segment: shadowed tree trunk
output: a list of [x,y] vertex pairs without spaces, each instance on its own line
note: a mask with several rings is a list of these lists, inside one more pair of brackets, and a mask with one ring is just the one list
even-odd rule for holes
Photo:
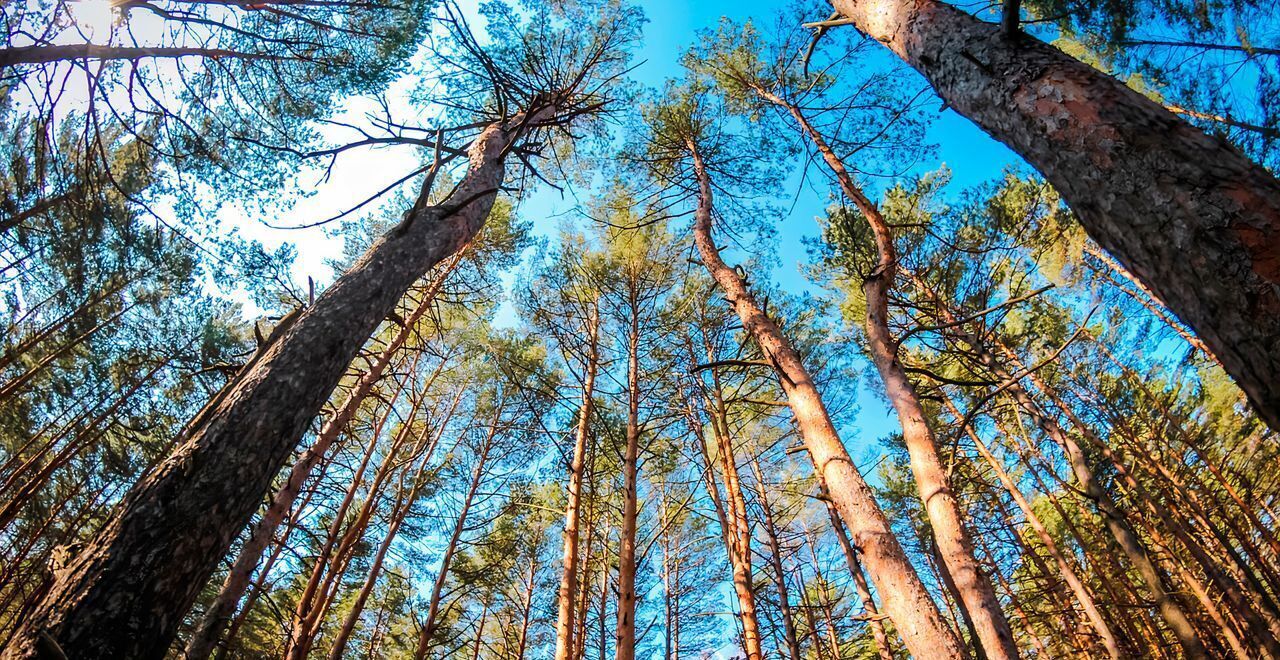
[[495,123],[483,129],[469,149],[470,168],[455,192],[439,205],[430,206],[424,190],[401,224],[376,241],[360,259],[310,306],[278,330],[250,363],[187,427],[172,454],[132,488],[104,527],[62,571],[3,654],[4,659],[31,658],[55,650],[78,660],[97,658],[160,658],[165,654],[183,617],[239,531],[247,524],[272,481],[362,345],[412,284],[443,259],[462,248],[483,226],[502,181],[507,150],[538,117],[517,116],[508,123]]
[[465,248],[453,256],[424,293],[420,302],[366,372],[359,377],[341,405],[326,422],[312,445],[294,465],[279,490],[242,547],[218,594],[203,616],[186,648],[187,660],[202,660],[210,655],[225,624],[229,619],[249,583],[250,578],[268,544],[293,505],[303,484],[319,462],[323,459],[379,380],[392,359],[414,331],[417,323],[429,309],[444,282],[460,261]]
[[1244,391],[1259,414],[1273,429],[1280,429],[1280,181],[1221,139],[1208,135],[1136,91],[1027,34],[1009,33],[938,0],[832,0],[833,7],[863,32],[877,40],[923,74],[946,104],[1019,154],[1051,182],[1075,211],[1086,231],[1196,332]]
[[703,262],[742,321],[744,327],[775,368],[802,437],[818,471],[825,480],[856,545],[862,549],[878,591],[884,596],[884,608],[899,630],[909,651],[918,657],[963,658],[960,642],[947,626],[892,531],[890,525],[839,438],[815,384],[797,353],[753,297],[740,276],[722,260],[712,237],[712,185],[696,143],[690,140],[686,145],[693,162],[699,192],[694,231],[695,241]]

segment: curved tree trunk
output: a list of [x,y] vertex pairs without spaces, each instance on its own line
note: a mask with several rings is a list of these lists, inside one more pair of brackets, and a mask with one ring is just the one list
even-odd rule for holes
[[1009,33],[938,0],[832,0],[833,7],[862,31],[876,39],[924,75],[946,104],[1019,154],[1049,180],[1072,207],[1087,232],[1197,333],[1245,392],[1258,413],[1274,429],[1280,429],[1280,181],[1221,139],[1212,137],[1136,91],[1027,34]]
[[961,644],[946,624],[894,534],[886,517],[842,444],[813,381],[795,349],[757,303],[740,276],[722,260],[711,236],[712,208],[712,189],[709,175],[694,142],[686,144],[693,159],[699,194],[694,230],[695,242],[705,265],[764,355],[773,363],[804,442],[819,472],[831,489],[832,495],[857,547],[861,548],[877,588],[884,597],[884,609],[900,632],[909,651],[918,657],[941,658],[963,658]]
[[973,544],[963,523],[964,515],[950,485],[940,455],[937,440],[917,393],[897,355],[898,344],[889,327],[889,295],[897,275],[898,265],[892,230],[878,209],[863,193],[838,157],[797,106],[765,90],[756,90],[763,98],[786,109],[803,133],[808,136],[836,179],[842,191],[860,211],[872,229],[879,258],[877,266],[862,283],[867,308],[864,328],[872,361],[880,375],[887,397],[897,413],[921,500],[930,522],[939,557],[954,584],[961,608],[973,625],[977,640],[988,660],[1011,660],[1020,657],[1012,630],[1002,611],[993,587],[975,557]]
[[275,477],[365,341],[412,284],[443,259],[462,248],[484,224],[503,179],[505,154],[532,118],[518,116],[510,122],[486,126],[469,149],[470,169],[451,197],[440,205],[427,206],[425,190],[402,224],[384,235],[343,275],[289,325],[281,329],[229,385],[187,427],[172,454],[134,486],[102,530],[57,576],[54,583],[1,657],[8,659],[35,657],[55,645],[62,654],[82,660],[97,658],[162,658],[181,621],[240,529],[248,522]]

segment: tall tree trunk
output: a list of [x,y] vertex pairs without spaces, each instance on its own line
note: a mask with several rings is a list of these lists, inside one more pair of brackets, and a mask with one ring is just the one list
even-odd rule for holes
[[509,147],[536,118],[518,115],[507,123],[495,123],[483,129],[469,150],[470,169],[451,197],[440,205],[428,206],[424,190],[402,224],[384,235],[341,277],[274,337],[208,407],[189,424],[172,455],[135,485],[100,532],[57,577],[53,585],[1,657],[10,659],[38,657],[41,649],[56,645],[62,654],[82,660],[97,658],[162,658],[190,606],[241,528],[247,524],[274,478],[342,376],[355,353],[410,286],[436,264],[465,245],[484,224],[504,176],[504,159]]
[[778,593],[778,607],[784,630],[784,636],[789,660],[801,660],[801,650],[795,627],[794,614],[792,610],[784,565],[782,559],[782,550],[773,510],[767,496],[763,474],[759,466],[757,457],[752,456],[751,465],[757,486],[757,501],[761,509],[766,536],[769,543],[770,559],[775,575],[775,582]]
[[[728,533],[732,543],[730,551],[736,558],[732,563],[734,588],[737,593],[741,611],[740,619],[743,626],[743,644],[747,660],[764,660],[763,647],[753,581],[753,553],[751,547],[752,536],[743,487],[737,463],[734,438],[729,423],[728,411],[719,374],[713,370],[711,374],[710,411],[713,435],[717,443],[721,472],[724,478]],[[709,362],[713,358],[713,349],[703,336]]]
[[[461,389],[444,417],[433,424],[438,429],[424,448],[420,444],[414,453],[422,455],[406,493],[403,472],[400,476],[387,530],[375,554],[364,581],[341,626],[332,644],[328,660],[341,660],[345,652],[345,648],[363,611],[364,607],[378,580],[388,551],[425,484],[424,478],[436,449],[463,393]],[[447,358],[442,364],[448,363]]]
[[[593,497],[588,500],[588,510],[585,519],[587,523],[586,537],[580,563],[579,592],[576,615],[577,628],[573,638],[573,660],[582,660],[585,656],[587,617],[591,600],[590,593],[586,586],[589,580],[593,555],[596,548],[596,536],[598,520],[596,514],[597,497]],[[595,458],[594,453],[588,467],[587,481],[593,482],[595,475]]]
[[450,572],[452,561],[458,550],[463,534],[467,528],[468,517],[483,478],[486,473],[485,469],[495,443],[504,402],[499,404],[491,422],[484,441],[478,452],[477,459],[468,488],[464,496],[461,508],[450,535],[428,602],[428,610],[420,630],[414,655],[415,660],[425,660],[429,651],[439,623],[440,608],[445,585]]
[[[1141,577],[1166,624],[1178,640],[1187,656],[1193,658],[1204,658],[1204,650],[1186,613],[1169,592],[1163,577],[1126,517],[1103,486],[1097,480],[1088,458],[1077,442],[1051,417],[1045,414],[1020,384],[1015,381],[1006,390],[1039,429],[1061,447],[1085,496],[1095,505],[1116,543]],[[955,332],[964,344],[973,352],[979,363],[989,370],[1002,382],[1010,382],[1012,373],[987,347],[979,336],[960,327]],[[911,274],[914,285],[936,303],[944,322],[953,323],[957,319],[945,303],[919,278]],[[1008,348],[998,344],[1010,360],[1016,357]]]
[[893,660],[892,648],[880,614],[875,604],[860,563],[857,558],[856,551],[851,542],[824,481],[819,476],[818,481],[821,496],[828,514],[830,524],[836,536],[844,555],[859,598],[862,603],[866,618],[873,635],[878,657],[882,660]]
[[203,660],[209,657],[224,626],[231,616],[265,550],[296,499],[303,484],[339,437],[383,375],[387,367],[415,330],[417,324],[431,307],[437,294],[450,273],[454,270],[466,251],[465,247],[451,258],[425,291],[420,301],[365,373],[360,376],[342,403],[321,428],[315,441],[294,464],[289,474],[243,545],[218,594],[202,616],[186,648],[186,659]]
[[797,562],[797,571],[801,585],[801,608],[805,617],[805,622],[808,628],[808,634],[813,652],[813,656],[818,660],[841,660],[837,658],[829,658],[829,647],[823,644],[823,639],[820,632],[815,611],[818,606],[811,601],[811,591],[806,583],[803,568],[803,562]]
[[1219,138],[1208,135],[1136,91],[1027,34],[1005,35],[1000,28],[937,0],[831,0],[837,11],[922,73],[948,105],[1025,158],[1062,193],[1091,237],[1117,258],[1202,338],[1271,427],[1280,430],[1280,181]]
[[703,262],[761,350],[774,365],[805,444],[820,473],[831,489],[834,500],[858,547],[862,549],[877,588],[884,597],[884,607],[902,636],[909,651],[919,657],[946,658],[963,658],[960,642],[945,624],[940,613],[894,535],[871,490],[858,472],[837,434],[814,383],[798,354],[752,296],[741,277],[723,261],[711,235],[712,209],[712,189],[709,174],[694,143],[690,141],[687,146],[693,159],[699,194],[694,233],[697,246]]
[[663,490],[661,502],[662,525],[661,530],[662,568],[661,573],[664,597],[663,660],[675,660],[678,653],[679,587],[677,559],[673,557],[674,550],[670,532],[671,519],[667,510],[667,499],[668,493]]
[[[742,629],[742,648],[749,660],[763,660],[764,653],[760,637],[760,625],[755,603],[755,592],[751,586],[751,534],[746,516],[746,501],[742,496],[741,485],[723,398],[719,376],[713,371],[709,391],[703,395],[703,407],[709,416],[719,459],[719,468],[724,478],[724,495],[722,499],[716,480],[716,469],[708,444],[704,426],[691,404],[686,400],[686,418],[704,461],[703,479],[714,508],[733,579],[733,592],[737,598],[737,616]],[[714,359],[714,350],[705,337],[703,343],[707,359]],[[694,360],[694,350],[689,342],[689,357]]]
[[594,304],[587,321],[588,355],[582,395],[575,434],[575,441],[572,461],[570,466],[568,490],[563,537],[563,558],[561,579],[558,594],[558,615],[556,629],[556,641],[555,660],[571,660],[574,647],[574,625],[576,596],[578,589],[579,522],[582,491],[596,374],[598,366],[599,316],[598,304]]
[[892,229],[879,210],[862,192],[841,160],[797,106],[766,90],[757,90],[763,97],[787,110],[803,133],[807,135],[835,177],[842,191],[862,214],[871,227],[879,259],[875,268],[862,283],[867,309],[864,327],[872,360],[884,385],[886,395],[896,411],[910,458],[910,466],[932,528],[939,555],[956,587],[960,602],[975,626],[978,640],[989,660],[1011,660],[1020,657],[1013,635],[990,581],[975,558],[973,543],[963,523],[964,515],[950,485],[939,452],[937,440],[917,393],[897,355],[898,345],[889,326],[889,297],[897,276],[898,262]]
[[[742,629],[742,645],[749,657],[753,648],[759,649],[759,622],[755,613],[755,592],[751,590],[751,562],[750,545],[747,552],[742,551],[741,538],[736,514],[731,511],[732,504],[726,505],[723,498],[730,498],[728,477],[723,481],[726,494],[722,499],[716,480],[716,468],[708,447],[704,427],[690,404],[686,404],[686,418],[703,459],[703,482],[716,513],[716,517],[733,579],[733,592],[737,598],[737,616]],[[718,427],[718,422],[713,421],[713,426]],[[722,472],[724,464],[722,456],[721,465]]]
[[640,396],[639,391],[639,308],[634,287],[629,300],[630,315],[627,337],[627,392],[626,443],[622,465],[624,484],[623,490],[622,525],[619,542],[619,565],[617,622],[615,638],[615,660],[635,660],[636,629],[635,618],[636,601],[635,584],[638,559],[636,545],[638,506],[638,494],[637,481],[640,432],[639,411]]
[[[992,453],[984,440],[970,428],[965,427],[966,433],[1012,499],[1056,565],[1060,575],[1080,605],[1091,625],[1098,634],[1109,657],[1119,660],[1123,655],[1118,642],[1109,625],[1099,610],[1094,599],[1033,508],[1009,473]],[[949,396],[943,396],[943,403],[959,421],[964,418]]]

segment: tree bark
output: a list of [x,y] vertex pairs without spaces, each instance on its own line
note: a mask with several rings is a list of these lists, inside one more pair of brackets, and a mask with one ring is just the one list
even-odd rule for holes
[[[734,440],[728,421],[728,412],[718,371],[712,370],[710,396],[712,432],[717,444],[717,452],[724,481],[728,528],[725,532],[729,540],[734,588],[740,605],[740,618],[743,628],[743,645],[747,660],[764,660],[763,647],[753,581],[753,553],[751,549],[752,538],[744,493],[738,468]],[[713,359],[712,346],[703,337],[708,360]]]
[[[745,507],[739,508],[732,493],[732,487],[738,483],[725,476],[725,497],[721,498],[716,480],[714,463],[706,440],[704,428],[690,405],[686,411],[687,418],[705,464],[704,483],[715,510],[726,552],[730,565],[734,590],[738,603],[738,616],[743,633],[743,647],[748,659],[755,653],[757,658],[763,660],[755,596],[751,585],[752,565],[748,534],[744,545],[744,536],[738,531],[745,526]],[[736,470],[732,456],[725,460],[725,443],[720,441],[721,433],[719,422],[713,420],[713,431],[718,443],[718,450],[721,455],[721,471]],[[739,510],[743,512],[744,519],[739,518]],[[742,502],[740,491],[736,501]],[[726,498],[731,501],[726,506]]]
[[433,281],[414,310],[365,373],[360,376],[343,402],[321,429],[315,441],[295,464],[240,551],[217,596],[204,613],[186,648],[186,659],[203,660],[209,657],[223,629],[248,585],[252,574],[278,527],[292,507],[304,483],[316,466],[326,455],[382,376],[390,362],[411,335],[416,325],[430,308],[444,281],[460,261],[465,248],[454,255],[449,264]]
[[819,472],[831,489],[832,495],[856,545],[862,549],[877,588],[884,597],[884,609],[894,622],[910,652],[918,657],[943,658],[963,658],[960,642],[949,629],[893,533],[872,492],[859,473],[840,440],[813,381],[798,354],[752,296],[741,277],[722,260],[711,236],[712,190],[709,174],[693,141],[686,144],[693,160],[699,195],[694,227],[695,242],[705,265],[763,353],[772,361],[804,442]]
[[575,434],[574,452],[570,468],[563,540],[563,558],[561,579],[558,594],[558,615],[556,629],[556,641],[555,660],[571,660],[573,656],[575,625],[575,607],[578,584],[579,529],[581,500],[595,381],[598,363],[599,317],[598,305],[593,305],[590,317],[587,322],[588,348],[588,357],[582,395]]
[[192,602],[241,528],[248,522],[272,480],[342,376],[355,353],[410,286],[436,264],[465,245],[484,224],[504,175],[504,159],[509,147],[536,118],[519,115],[507,123],[495,123],[483,129],[469,150],[470,169],[451,197],[440,205],[427,207],[425,190],[402,224],[384,235],[342,276],[258,354],[239,376],[185,429],[173,454],[134,486],[101,531],[60,574],[1,657],[10,660],[38,657],[52,641],[64,655],[82,660],[97,658],[162,658]]
[[963,523],[964,515],[950,485],[939,452],[937,440],[917,393],[897,355],[898,344],[889,327],[889,298],[898,270],[897,256],[892,229],[881,213],[856,184],[844,164],[797,106],[767,91],[757,90],[765,99],[786,109],[802,132],[808,136],[836,179],[842,191],[858,209],[871,227],[879,259],[875,269],[864,278],[863,287],[867,309],[864,327],[872,360],[884,385],[886,395],[897,413],[919,494],[930,522],[939,555],[956,587],[962,608],[974,624],[978,642],[989,660],[1012,660],[1020,657],[1012,631],[988,578],[975,558],[973,543]]
[[937,0],[831,0],[837,11],[922,73],[946,103],[1027,160],[1064,196],[1091,237],[1116,257],[1201,337],[1244,391],[1261,417],[1274,429],[1280,429],[1280,181],[1225,142],[1201,131],[1136,91],[1027,34],[1004,35],[1000,28]]
[[782,560],[782,549],[772,507],[769,502],[765,487],[763,474],[759,466],[757,457],[752,456],[751,465],[757,483],[757,498],[762,514],[766,536],[769,543],[770,559],[775,575],[775,582],[778,593],[778,607],[784,630],[784,636],[789,660],[801,660],[801,650],[795,627],[794,614],[791,607],[789,590],[787,584],[786,573]]
[[637,560],[636,542],[638,510],[638,463],[640,434],[639,409],[640,398],[639,391],[639,307],[633,285],[629,301],[630,315],[627,336],[627,390],[626,445],[623,457],[622,470],[624,482],[623,493],[622,522],[619,544],[619,564],[617,622],[615,638],[615,660],[634,660],[636,637],[635,613],[637,597],[635,591]]

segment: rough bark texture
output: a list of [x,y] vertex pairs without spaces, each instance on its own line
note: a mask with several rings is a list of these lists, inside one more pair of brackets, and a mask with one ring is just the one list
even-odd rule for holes
[[186,648],[187,660],[202,660],[210,656],[224,627],[232,615],[267,547],[293,505],[304,483],[316,466],[325,456],[382,375],[394,356],[413,332],[416,324],[431,307],[434,299],[448,274],[460,261],[461,251],[450,260],[450,265],[432,283],[417,306],[366,372],[360,376],[343,402],[321,429],[314,443],[295,463],[285,481],[243,545],[217,596],[206,611]]
[[863,552],[877,589],[884,597],[884,609],[894,623],[910,653],[920,658],[964,658],[960,642],[948,627],[894,535],[887,520],[839,438],[814,383],[798,354],[755,300],[740,276],[722,260],[711,236],[712,208],[712,189],[709,175],[693,142],[687,145],[693,158],[699,193],[698,207],[695,216],[695,240],[703,262],[739,316],[744,327],[775,367],[802,437],[818,471],[831,489],[832,497],[856,544]]
[[263,350],[221,394],[189,425],[174,452],[134,487],[98,535],[58,574],[52,588],[27,619],[2,657],[9,659],[40,657],[54,642],[65,655],[80,660],[95,658],[162,658],[181,620],[238,532],[247,524],[274,478],[338,382],[356,352],[410,286],[436,264],[465,245],[483,225],[504,175],[503,157],[518,131],[496,123],[483,131],[470,149],[470,171],[453,196],[439,207],[415,206],[402,225],[385,234],[337,281]]
[[563,539],[563,553],[562,572],[558,595],[558,617],[557,622],[555,660],[570,660],[574,646],[574,608],[578,586],[578,546],[581,498],[595,379],[598,366],[598,340],[599,324],[598,307],[593,306],[592,313],[588,321],[589,346],[587,368],[575,435],[575,448],[570,469]]
[[1000,28],[936,0],[831,0],[836,10],[923,74],[949,106],[1025,158],[1060,191],[1090,235],[1147,286],[1201,337],[1244,391],[1259,414],[1273,428],[1280,428],[1280,181],[1219,138],[1212,137],[1114,79],[1025,34],[1004,35]]

